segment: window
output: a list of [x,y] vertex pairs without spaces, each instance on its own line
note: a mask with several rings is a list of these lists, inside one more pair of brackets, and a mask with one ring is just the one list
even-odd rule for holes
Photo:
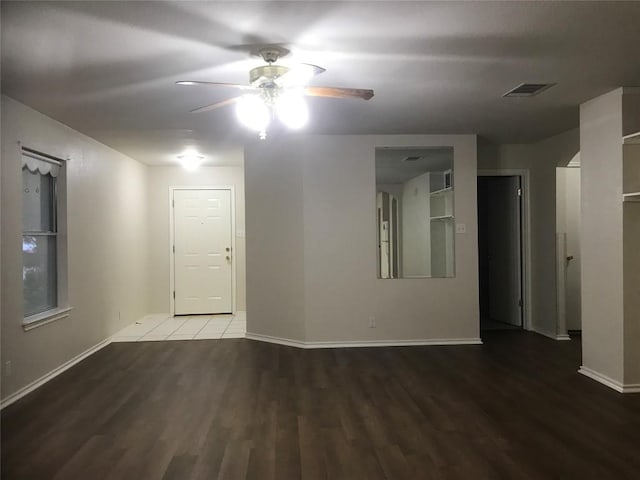
[[60,266],[61,262],[59,239],[59,187],[58,183],[63,166],[61,161],[22,147],[22,210],[23,232],[22,239],[24,324],[48,318],[49,312],[59,312],[61,296],[60,281],[63,277]]

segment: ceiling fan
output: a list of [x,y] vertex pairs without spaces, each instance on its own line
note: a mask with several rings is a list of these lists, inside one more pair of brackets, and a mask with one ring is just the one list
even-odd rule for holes
[[219,82],[195,81],[177,81],[177,85],[218,86],[235,88],[244,91],[242,95],[204,106],[191,110],[192,113],[204,112],[235,104],[237,113],[241,122],[251,129],[258,131],[263,140],[266,136],[266,129],[271,119],[276,116],[286,125],[292,128],[299,128],[305,124],[308,119],[308,111],[303,97],[353,98],[367,100],[374,96],[373,90],[336,87],[316,87],[308,86],[309,81],[326,70],[316,65],[302,63],[289,67],[274,64],[278,59],[288,54],[289,50],[277,45],[263,47],[257,52],[267,64],[249,70],[250,85]]

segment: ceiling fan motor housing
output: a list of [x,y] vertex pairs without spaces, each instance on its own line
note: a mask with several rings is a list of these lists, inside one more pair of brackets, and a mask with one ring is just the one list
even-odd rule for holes
[[274,81],[288,71],[288,68],[280,65],[269,64],[257,67],[250,70],[250,84],[257,87],[274,85]]

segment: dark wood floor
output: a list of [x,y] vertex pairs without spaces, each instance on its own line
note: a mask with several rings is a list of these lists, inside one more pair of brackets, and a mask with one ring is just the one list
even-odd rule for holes
[[484,346],[304,350],[244,340],[126,343],[111,344],[2,413],[2,480],[74,479],[279,479],[640,479],[640,395],[623,396],[576,373],[580,360],[580,342],[557,342],[526,332],[487,333]]

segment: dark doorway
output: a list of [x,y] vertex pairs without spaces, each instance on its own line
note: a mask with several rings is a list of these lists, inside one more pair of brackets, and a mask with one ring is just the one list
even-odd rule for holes
[[481,330],[521,329],[523,325],[522,250],[522,184],[520,176],[479,176],[478,181],[478,237],[479,259],[479,287]]

